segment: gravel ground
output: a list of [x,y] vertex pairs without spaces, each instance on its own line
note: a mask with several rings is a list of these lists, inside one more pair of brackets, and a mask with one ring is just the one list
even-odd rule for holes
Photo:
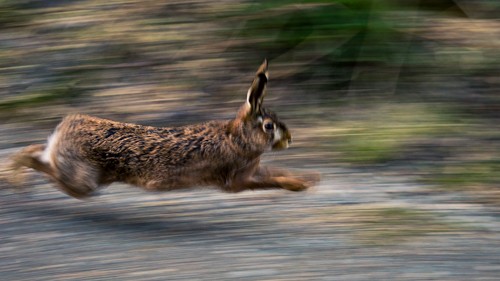
[[[2,188],[0,196],[0,273],[3,280],[497,280],[500,275],[500,221],[496,207],[475,204],[464,194],[434,193],[403,178],[358,173],[342,170],[322,169],[323,179],[320,185],[306,192],[297,193],[275,190],[227,194],[208,189],[180,191],[167,193],[149,193],[124,185],[115,184],[104,190],[101,195],[86,201],[79,201],[68,197],[56,190],[39,176],[32,175],[28,188],[15,192],[9,188]],[[427,224],[446,226],[435,231],[419,232],[387,232],[398,228],[397,222],[392,225],[383,223],[386,218],[366,217],[370,213],[393,208],[414,210],[434,214]],[[426,227],[427,222],[413,221],[416,228]],[[382,224],[372,223],[378,219]]]

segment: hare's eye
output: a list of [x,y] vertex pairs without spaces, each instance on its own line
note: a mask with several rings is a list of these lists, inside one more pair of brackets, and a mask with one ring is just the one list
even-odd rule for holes
[[267,130],[273,130],[274,128],[274,124],[270,122],[264,124],[264,129]]

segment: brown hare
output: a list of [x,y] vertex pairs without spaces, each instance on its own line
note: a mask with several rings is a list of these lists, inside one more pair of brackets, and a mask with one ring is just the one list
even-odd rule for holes
[[225,121],[214,121],[193,125],[160,128],[117,122],[85,115],[70,115],[64,118],[49,138],[47,143],[28,146],[13,156],[12,168],[18,173],[22,167],[28,167],[46,173],[64,193],[77,198],[83,198],[91,195],[101,187],[114,182],[123,182],[134,185],[153,191],[165,191],[196,186],[215,185],[228,192],[238,192],[250,189],[279,188],[294,191],[301,191],[313,185],[319,178],[318,174],[295,176],[285,170],[263,167],[259,165],[261,155],[266,151],[286,149],[291,142],[291,135],[285,124],[279,121],[276,115],[262,107],[268,75],[266,60],[258,70],[247,94],[247,100],[241,107],[233,120]]

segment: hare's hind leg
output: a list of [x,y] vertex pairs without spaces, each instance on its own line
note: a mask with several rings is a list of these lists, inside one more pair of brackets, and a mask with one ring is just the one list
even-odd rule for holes
[[74,167],[76,162],[68,164],[74,168],[65,167],[65,172],[61,172],[60,167],[55,168],[49,163],[48,163],[44,154],[47,146],[43,144],[38,144],[36,145],[31,145],[23,149],[12,157],[12,161],[10,167],[12,174],[7,180],[15,185],[20,186],[24,180],[23,169],[25,167],[33,169],[47,174],[51,180],[59,186],[60,190],[69,195],[76,198],[82,198],[90,196],[90,194],[98,188],[97,178],[95,170],[90,167],[90,165],[84,164],[77,165],[78,169]]
[[93,192],[97,189],[97,185],[94,187],[89,187],[87,183],[86,186],[80,185],[76,185],[73,183],[69,184],[56,178],[52,178],[53,180],[58,186],[61,191],[70,196],[79,199],[83,199],[91,196]]
[[99,184],[98,180],[100,177],[98,169],[80,159],[67,159],[63,162],[56,163],[57,168],[52,178],[58,185],[61,191],[75,198],[81,199],[92,196],[99,188]]
[[44,144],[38,144],[34,145],[31,145],[22,149],[22,150],[12,156],[10,165],[8,167],[12,172],[11,176],[7,180],[13,184],[19,186],[24,182],[24,173],[23,168],[25,167],[34,169],[45,173],[51,176],[54,174],[53,170],[48,163],[41,160],[42,155],[46,147]]

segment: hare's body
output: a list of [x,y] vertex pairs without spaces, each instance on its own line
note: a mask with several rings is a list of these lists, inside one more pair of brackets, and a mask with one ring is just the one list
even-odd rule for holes
[[49,139],[47,146],[42,155],[42,160],[59,171],[64,171],[61,175],[67,181],[81,174],[82,180],[95,179],[98,185],[103,185],[116,181],[124,182],[155,190],[181,188],[202,185],[216,185],[229,189],[233,171],[243,168],[259,156],[241,158],[243,148],[230,139],[231,135],[227,133],[229,122],[217,121],[180,127],[160,128],[116,122],[84,115],[70,115],[63,120]]
[[249,91],[246,103],[242,106],[235,119],[228,121],[214,121],[193,125],[160,128],[124,123],[83,115],[71,115],[64,118],[50,137],[46,145],[31,145],[14,156],[14,168],[25,166],[41,171],[49,175],[65,193],[78,198],[90,195],[100,187],[115,182],[124,182],[157,191],[207,185],[215,185],[226,191],[235,192],[249,189],[278,187],[296,191],[306,189],[315,179],[306,180],[290,177],[289,172],[259,167],[260,155],[267,150],[287,148],[292,138],[285,125],[277,120],[276,116],[261,107],[267,75],[267,63],[263,63]]

